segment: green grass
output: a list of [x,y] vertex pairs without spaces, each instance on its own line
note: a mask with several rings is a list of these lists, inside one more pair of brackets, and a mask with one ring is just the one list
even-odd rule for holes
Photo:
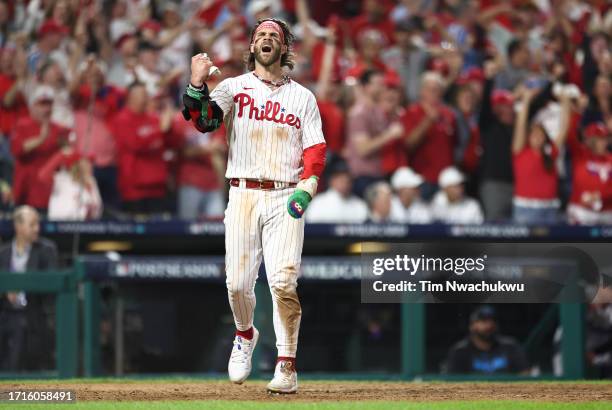
[[386,402],[382,401],[364,402],[330,402],[308,403],[291,402],[290,404],[282,402],[250,402],[216,401],[161,401],[157,402],[93,402],[70,404],[30,404],[8,405],[0,404],[0,409],[39,410],[43,408],[55,410],[73,410],[82,409],[103,410],[107,409],[150,410],[194,410],[198,409],[215,410],[279,410],[289,408],[293,410],[492,410],[575,410],[608,410],[612,407],[612,403],[598,403],[594,402],[574,403],[563,403],[495,401],[458,401],[421,403],[407,402]]

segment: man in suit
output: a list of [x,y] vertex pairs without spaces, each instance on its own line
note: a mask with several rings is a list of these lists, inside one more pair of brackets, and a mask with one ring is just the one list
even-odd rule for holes
[[[14,211],[13,218],[15,234],[14,239],[0,248],[0,275],[11,274],[23,274],[28,272],[52,270],[58,267],[58,254],[56,245],[47,239],[39,238],[40,223],[37,211],[29,206],[20,206]],[[0,296],[0,369],[7,371],[21,370],[21,357],[26,343],[26,333],[29,329],[35,330],[37,335],[44,337],[40,332],[44,332],[44,299],[33,295],[27,295],[23,292],[9,292]]]

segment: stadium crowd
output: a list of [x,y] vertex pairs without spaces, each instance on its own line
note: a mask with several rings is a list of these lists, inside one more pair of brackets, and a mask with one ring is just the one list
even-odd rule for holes
[[604,0],[309,0],[0,0],[0,200],[5,211],[27,203],[52,219],[90,219],[139,215],[176,214],[183,219],[223,217],[226,186],[224,175],[227,147],[223,128],[207,135],[198,132],[181,118],[181,96],[189,78],[189,57],[205,50],[221,70],[209,86],[243,72],[251,25],[261,17],[278,16],[292,23],[296,38],[293,48],[298,63],[290,77],[310,87],[317,97],[329,153],[325,180],[306,215],[308,222],[480,223],[484,222],[612,224],[612,4]]

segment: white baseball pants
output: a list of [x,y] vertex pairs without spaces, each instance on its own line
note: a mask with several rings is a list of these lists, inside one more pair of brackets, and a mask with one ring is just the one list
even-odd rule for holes
[[256,302],[254,288],[263,255],[269,285],[273,301],[273,322],[277,343],[278,356],[296,357],[299,329],[301,317],[301,308],[296,290],[304,236],[304,219],[294,219],[288,214],[287,207],[288,198],[296,188],[269,190],[249,189],[231,186],[228,204],[225,212],[226,282],[229,301],[233,313],[236,329],[244,331],[252,327]]

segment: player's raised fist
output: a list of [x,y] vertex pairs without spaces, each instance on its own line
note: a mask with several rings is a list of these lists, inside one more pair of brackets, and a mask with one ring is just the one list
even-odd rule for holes
[[207,55],[206,53],[200,53],[193,56],[191,60],[191,81],[192,86],[197,87],[201,87],[208,78],[211,71],[211,67],[213,67],[213,63]]

